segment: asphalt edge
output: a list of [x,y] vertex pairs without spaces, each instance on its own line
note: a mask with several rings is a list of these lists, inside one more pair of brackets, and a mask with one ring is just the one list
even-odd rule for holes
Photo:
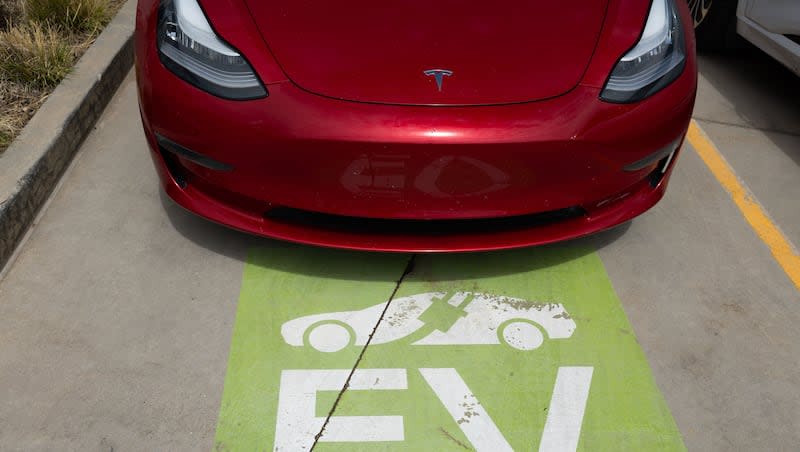
[[6,151],[0,154],[0,270],[4,267],[34,221],[37,214],[48,199],[83,142],[91,131],[135,61],[133,37],[135,18],[136,0],[128,0],[91,46],[82,56],[66,79],[60,83]]

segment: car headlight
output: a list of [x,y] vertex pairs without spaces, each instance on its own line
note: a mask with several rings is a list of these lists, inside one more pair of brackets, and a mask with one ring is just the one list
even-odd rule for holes
[[601,99],[611,102],[622,103],[636,102],[653,94],[668,85],[682,73],[686,59],[686,51],[683,26],[674,0],[652,0],[648,17],[639,42],[617,62],[601,94]]
[[241,100],[265,97],[267,92],[252,68],[242,55],[220,39],[213,30],[196,0],[162,0],[159,9],[159,16],[157,34],[157,45],[161,61],[168,69],[187,82],[214,95],[224,98]]

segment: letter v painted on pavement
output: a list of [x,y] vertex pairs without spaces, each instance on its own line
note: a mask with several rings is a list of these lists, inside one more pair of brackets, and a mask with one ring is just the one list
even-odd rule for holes
[[[450,368],[438,369],[419,369],[424,378],[469,440],[477,452],[504,452],[513,450],[485,410],[455,369]],[[593,371],[593,367],[561,367],[558,372],[545,426],[539,448],[539,452],[574,452],[577,448]]]

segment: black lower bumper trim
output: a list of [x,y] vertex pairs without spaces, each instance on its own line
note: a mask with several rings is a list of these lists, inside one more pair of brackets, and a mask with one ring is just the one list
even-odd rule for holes
[[540,213],[507,217],[476,219],[421,220],[411,219],[383,219],[343,216],[283,207],[277,207],[268,211],[264,216],[271,221],[320,229],[357,233],[403,235],[439,235],[465,233],[491,233],[529,229],[586,215],[580,206]]

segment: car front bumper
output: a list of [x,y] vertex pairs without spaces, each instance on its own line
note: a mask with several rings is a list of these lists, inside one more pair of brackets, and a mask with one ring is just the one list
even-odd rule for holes
[[[621,224],[649,209],[663,196],[675,159],[660,158],[632,171],[631,166],[663,151],[671,143],[679,145],[686,132],[694,102],[696,79],[693,61],[673,84],[643,102],[626,106],[601,102],[598,89],[580,85],[567,94],[550,100],[497,106],[394,106],[343,101],[311,94],[287,81],[268,85],[269,98],[246,101],[228,101],[209,95],[180,80],[161,65],[153,47],[139,48],[137,63],[140,110],[150,151],[167,194],[180,205],[208,219],[254,234],[310,244],[356,249],[390,251],[474,251],[542,244],[582,236]],[[161,138],[221,166],[209,165],[158,145]]]

